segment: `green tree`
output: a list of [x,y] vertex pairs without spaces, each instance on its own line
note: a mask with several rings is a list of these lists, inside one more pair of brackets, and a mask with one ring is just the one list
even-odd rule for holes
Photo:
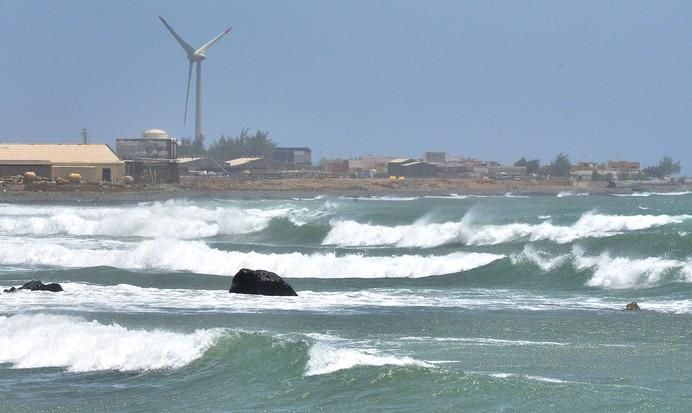
[[515,162],[514,166],[519,167],[526,167],[528,162],[524,156],[517,161]]
[[646,176],[660,178],[677,174],[681,171],[681,166],[680,161],[673,161],[673,158],[669,155],[665,155],[659,162],[657,166],[650,166],[644,169],[643,172]]
[[271,158],[272,153],[276,145],[268,136],[268,132],[264,131],[256,131],[254,135],[249,134],[248,128],[242,130],[238,137],[226,137],[223,135],[209,146],[208,154],[215,159],[224,161],[244,157],[260,157]]
[[177,157],[191,157],[200,156],[204,154],[204,148],[197,145],[193,142],[191,138],[187,137],[188,138],[179,138],[177,142]]
[[195,137],[193,141],[192,142],[192,150],[194,154],[203,154],[205,151],[204,141],[204,137],[201,133],[199,136]]
[[529,174],[538,173],[540,169],[540,160],[538,159],[527,160],[524,156],[522,158],[515,162],[514,166],[521,167],[526,167],[527,169],[527,173]]
[[550,165],[549,170],[551,175],[556,176],[564,177],[570,175],[571,168],[571,164],[568,155],[563,153],[559,153]]

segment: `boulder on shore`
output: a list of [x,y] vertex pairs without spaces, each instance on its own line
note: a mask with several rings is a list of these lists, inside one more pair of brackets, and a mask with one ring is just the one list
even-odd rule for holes
[[64,290],[61,285],[57,283],[53,283],[45,284],[38,280],[33,280],[26,283],[18,288],[12,287],[3,291],[6,293],[11,293],[15,292],[19,290],[26,289],[32,291],[43,291],[60,292]]
[[261,270],[253,270],[242,268],[234,277],[229,292],[232,293],[249,294],[279,296],[298,296],[292,287],[279,276],[272,272]]
[[637,303],[633,301],[625,306],[625,310],[634,311],[639,311],[640,309],[640,308]]

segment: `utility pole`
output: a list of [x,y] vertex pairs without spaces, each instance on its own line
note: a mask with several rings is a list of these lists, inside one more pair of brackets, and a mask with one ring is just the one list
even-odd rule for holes
[[83,139],[83,143],[85,146],[88,142],[88,132],[86,128],[83,128],[81,134]]

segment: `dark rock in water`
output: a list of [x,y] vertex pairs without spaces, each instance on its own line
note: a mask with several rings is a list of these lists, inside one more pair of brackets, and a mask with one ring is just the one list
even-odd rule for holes
[[26,289],[32,291],[43,291],[60,292],[64,290],[61,285],[57,283],[44,284],[39,280],[33,280],[26,283],[21,287],[18,288],[12,287],[3,291],[6,293],[11,293],[15,292],[19,290]]
[[229,292],[233,293],[265,295],[280,296],[298,296],[292,287],[276,274],[268,271],[260,270],[252,270],[243,268],[234,276]]
[[60,292],[64,291],[61,285],[57,283],[51,283],[44,285],[44,290],[54,292]]
[[627,310],[633,311],[637,311],[641,309],[640,308],[636,302],[632,302],[628,304],[627,304],[625,308]]

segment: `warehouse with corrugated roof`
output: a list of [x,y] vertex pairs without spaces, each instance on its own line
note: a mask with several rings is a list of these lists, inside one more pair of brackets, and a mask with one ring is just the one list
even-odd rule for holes
[[0,177],[7,176],[22,175],[26,172],[33,172],[38,176],[53,180],[60,178],[66,179],[70,173],[80,173],[82,182],[122,182],[124,177],[124,164],[107,144],[6,144],[2,143],[0,147]]

